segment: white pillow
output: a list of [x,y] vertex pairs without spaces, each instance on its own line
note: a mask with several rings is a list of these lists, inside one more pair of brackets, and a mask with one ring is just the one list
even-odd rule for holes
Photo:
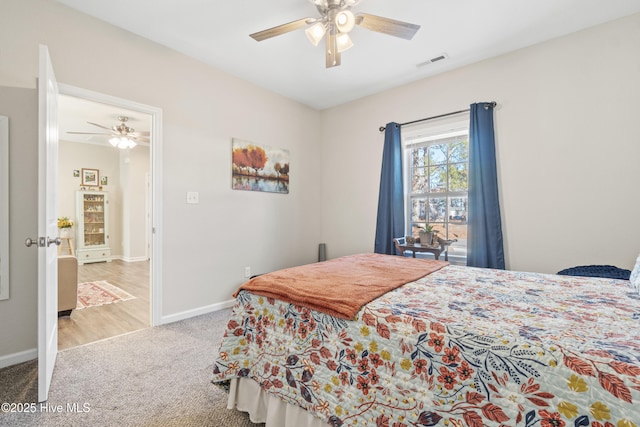
[[634,267],[632,271],[629,279],[633,288],[639,293],[640,293],[640,254],[637,259]]

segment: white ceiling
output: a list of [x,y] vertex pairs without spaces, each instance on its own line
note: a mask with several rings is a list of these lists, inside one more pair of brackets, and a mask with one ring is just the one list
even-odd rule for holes
[[[342,66],[325,69],[323,43],[316,48],[308,42],[302,29],[260,42],[250,39],[249,34],[301,18],[319,16],[315,7],[309,0],[57,0],[61,3],[188,55],[229,73],[317,109],[327,108],[413,81],[635,13],[640,12],[640,0],[363,0],[353,8],[354,13],[363,12],[418,24],[422,27],[411,41],[376,33],[357,27],[350,33],[355,46],[342,54]],[[448,60],[420,67],[416,66],[444,53],[448,55]]]
[[59,101],[59,112],[58,123],[59,139],[66,141],[97,144],[102,145],[109,145],[108,140],[111,136],[103,135],[85,135],[69,134],[68,132],[108,133],[108,131],[87,123],[92,122],[108,127],[119,125],[118,116],[128,116],[127,126],[139,132],[149,132],[151,125],[151,115],[109,105],[60,94]]

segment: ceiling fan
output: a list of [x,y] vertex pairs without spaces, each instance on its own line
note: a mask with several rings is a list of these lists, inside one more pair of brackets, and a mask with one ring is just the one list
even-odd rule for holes
[[87,123],[109,131],[109,133],[99,132],[76,132],[70,131],[66,133],[71,134],[102,135],[110,136],[109,141],[114,147],[123,148],[131,148],[135,147],[137,142],[150,142],[149,136],[150,132],[136,132],[134,128],[128,127],[125,123],[130,119],[126,116],[118,116],[117,118],[120,123],[111,127],[91,122],[87,122]]
[[261,41],[305,27],[309,27],[304,31],[311,43],[317,46],[326,33],[326,68],[341,65],[341,53],[353,46],[351,39],[348,34],[357,25],[370,30],[410,40],[421,26],[365,13],[359,13],[355,16],[350,7],[358,4],[361,0],[308,0],[316,6],[321,16],[317,18],[304,18],[251,34],[250,36],[257,41]]

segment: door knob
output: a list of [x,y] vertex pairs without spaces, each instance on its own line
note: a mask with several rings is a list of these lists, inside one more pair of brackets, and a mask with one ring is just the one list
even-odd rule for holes
[[44,247],[46,242],[47,247],[51,245],[52,244],[61,245],[61,240],[58,236],[55,239],[42,237],[37,239],[27,238],[25,241],[25,246],[30,247],[34,246],[37,247]]

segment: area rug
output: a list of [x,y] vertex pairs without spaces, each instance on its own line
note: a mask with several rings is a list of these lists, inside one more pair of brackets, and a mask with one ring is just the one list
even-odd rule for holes
[[77,310],[109,304],[116,303],[136,298],[134,296],[119,288],[105,281],[94,281],[92,282],[86,282],[78,284],[78,293]]

